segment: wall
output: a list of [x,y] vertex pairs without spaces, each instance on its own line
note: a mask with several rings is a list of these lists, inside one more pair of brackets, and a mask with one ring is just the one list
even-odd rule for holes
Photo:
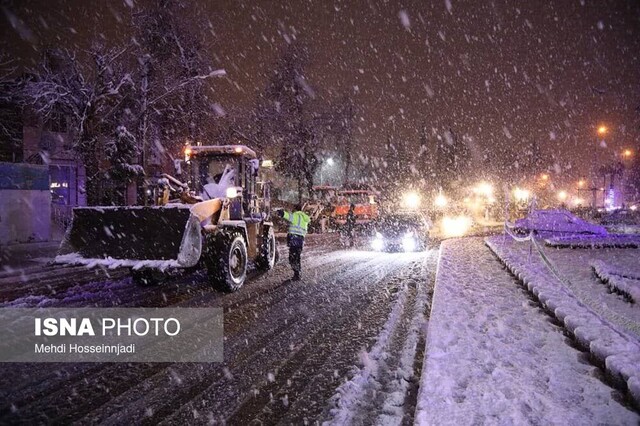
[[0,163],[0,244],[5,244],[36,241],[48,241],[51,237],[51,196],[49,188],[48,166],[14,163]]

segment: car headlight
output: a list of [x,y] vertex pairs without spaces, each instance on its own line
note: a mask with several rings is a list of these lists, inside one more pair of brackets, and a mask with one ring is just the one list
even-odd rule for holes
[[403,250],[406,252],[410,252],[415,251],[416,247],[416,242],[413,236],[413,232],[409,232],[403,237],[402,242]]
[[383,250],[384,246],[384,240],[382,234],[376,231],[376,235],[374,239],[372,240],[371,245],[372,249],[376,251],[380,251]]
[[442,221],[442,230],[445,237],[460,237],[466,234],[469,230],[471,226],[472,222],[470,218],[465,216],[460,216],[456,217],[444,217]]

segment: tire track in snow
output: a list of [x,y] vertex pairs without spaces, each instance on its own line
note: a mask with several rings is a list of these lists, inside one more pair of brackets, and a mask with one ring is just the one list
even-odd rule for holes
[[[113,364],[94,372],[92,375],[78,374],[74,383],[67,380],[60,380],[65,389],[71,388],[73,392],[57,391],[37,399],[34,403],[19,408],[24,412],[36,413],[40,412],[61,420],[70,421],[82,418],[87,409],[94,409],[101,404],[112,401],[114,410],[112,414],[117,416],[121,409],[117,401],[120,398],[124,401],[123,406],[132,400],[141,400],[140,404],[163,407],[178,395],[167,395],[167,382],[171,387],[172,377],[184,377],[187,383],[189,377],[193,378],[196,394],[197,388],[211,383],[208,376],[203,383],[206,371],[201,374],[192,366],[177,365],[168,367],[164,365],[138,366],[133,367]],[[249,355],[260,355],[260,349],[268,345],[274,336],[283,335],[295,324],[291,322],[280,329],[275,329],[267,324],[259,324],[260,335],[256,336],[256,330],[252,330],[247,338],[253,334],[252,344],[247,348],[245,335],[234,337],[235,351],[240,353],[240,362]],[[109,387],[110,381],[104,379],[115,375],[124,376],[131,382],[137,384],[133,387],[141,390],[138,395],[130,389],[123,389],[117,386]],[[147,371],[156,372],[149,378],[157,381],[160,391],[156,402],[148,395],[149,391],[143,387],[149,381],[143,380]],[[322,279],[320,291],[328,285],[334,285],[341,271],[332,269],[326,271],[321,267],[320,274],[330,273]],[[292,306],[297,306],[295,295],[300,291],[291,292],[289,288],[282,288],[279,293],[286,292],[287,298],[274,308],[276,312],[282,311],[288,300]],[[377,259],[372,256],[369,262],[363,262],[359,269],[362,274],[374,274],[378,271],[373,266]],[[341,255],[332,253],[325,255],[333,260]],[[261,320],[251,315],[246,316],[254,323]],[[251,324],[245,320],[245,331],[251,329]],[[84,403],[86,395],[91,395],[90,401]],[[145,409],[142,409],[142,415],[137,418],[144,419]],[[59,405],[58,410],[51,410],[54,405]],[[233,349],[233,345],[227,344],[226,349]],[[124,379],[116,382],[126,383]],[[122,397],[118,397],[118,393],[123,393]],[[210,366],[205,370],[212,370]]]
[[[228,339],[225,353],[227,360],[226,371],[219,365],[206,365],[196,379],[192,368],[177,364],[174,369],[184,385],[174,388],[170,395],[155,385],[144,386],[152,389],[154,394],[135,398],[136,406],[128,406],[124,417],[120,409],[111,411],[110,417],[91,420],[118,423],[126,419],[156,421],[176,411],[172,418],[179,422],[194,422],[194,414],[205,409],[210,413],[215,413],[216,419],[223,420],[234,411],[235,407],[250,395],[256,383],[264,382],[267,378],[266,371],[276,371],[311,334],[312,330],[330,320],[339,311],[348,312],[354,303],[347,294],[340,297],[326,297],[327,290],[335,293],[342,283],[351,294],[355,290],[361,290],[368,288],[365,278],[377,278],[376,282],[400,265],[393,263],[381,263],[379,255],[366,254],[368,261],[356,265],[346,274],[341,266],[309,288],[301,287],[295,292],[285,291],[285,296],[268,311],[276,316],[268,320],[256,318],[257,328],[245,327],[246,334]],[[274,330],[273,324],[286,324]],[[135,392],[147,392],[142,386]],[[123,400],[130,399],[130,395],[122,395]],[[153,380],[166,380],[161,375]],[[286,318],[279,318],[283,313]],[[170,404],[166,399],[171,398]]]
[[[95,383],[97,388],[113,396],[129,388],[120,386],[107,387],[100,382],[103,377],[112,377],[124,375],[131,381],[148,377],[166,369],[169,364],[126,364],[126,368],[122,368],[122,364],[71,364],[20,364],[2,373],[0,380],[0,389],[11,390],[10,394],[2,393],[4,398],[11,398],[11,403],[0,408],[0,419],[4,416],[10,415],[12,410],[28,409],[37,411],[38,408],[31,405],[41,400],[55,399],[54,395],[63,387],[69,387],[73,390],[69,400],[83,398],[91,389],[87,390],[83,383]],[[239,313],[238,304],[247,303],[260,296],[261,291],[252,291],[250,296],[243,295],[243,290],[230,294],[217,293],[206,284],[208,290],[204,295],[210,307],[212,300],[229,298],[240,299],[233,311],[236,319]],[[333,259],[329,249],[321,247],[315,250],[311,250],[304,265],[310,268],[325,264]],[[161,290],[166,290],[165,286],[138,287],[129,282],[128,289],[134,290],[134,294],[153,292],[157,293]],[[272,278],[264,275],[257,275],[252,278],[253,281]],[[179,289],[185,282],[179,282],[170,286]],[[193,276],[180,277],[181,281],[194,279]],[[182,296],[191,297],[188,301],[196,298],[189,292]],[[90,285],[100,286],[105,283],[96,282]],[[92,404],[100,400],[97,395]],[[83,272],[93,272],[82,267]],[[80,406],[76,406],[77,411],[82,411]],[[0,371],[8,369],[4,366]],[[126,294],[121,296],[126,300]],[[285,268],[280,264],[279,269]],[[173,299],[169,294],[169,300]],[[253,283],[248,281],[249,286]]]
[[410,271],[405,272],[402,294],[398,299],[382,331],[378,336],[375,344],[369,352],[362,354],[362,367],[354,371],[353,378],[339,387],[331,402],[333,407],[325,414],[328,418],[327,425],[359,424],[381,424],[388,425],[410,423],[413,416],[417,395],[417,382],[421,365],[419,342],[424,340],[425,324],[434,278],[434,267],[437,260],[437,251],[431,251],[423,263],[412,266]]
[[[256,395],[248,397],[226,421],[235,424],[261,423],[266,424],[281,423],[300,424],[317,416],[322,411],[325,399],[331,395],[342,370],[346,373],[359,349],[367,346],[368,340],[383,322],[388,314],[389,306],[387,292],[397,288],[399,274],[396,269],[393,273],[385,276],[377,286],[377,291],[365,298],[342,315],[338,315],[312,334],[281,367],[276,370],[263,386],[256,390]],[[400,265],[400,270],[405,270],[408,266]]]

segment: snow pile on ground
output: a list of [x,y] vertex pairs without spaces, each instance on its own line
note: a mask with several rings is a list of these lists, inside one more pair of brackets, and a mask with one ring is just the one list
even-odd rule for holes
[[69,254],[59,255],[54,258],[53,262],[57,264],[74,265],[83,265],[90,269],[95,267],[102,266],[111,269],[115,269],[123,267],[130,267],[136,270],[149,268],[150,269],[156,269],[163,272],[170,269],[183,267],[177,260],[145,260],[123,259],[116,259],[109,257],[103,259],[93,258],[86,259],[78,253],[74,252]]
[[565,210],[533,210],[526,218],[520,219],[515,222],[515,227],[524,230],[533,230],[539,232],[567,233],[576,234],[584,234],[607,235],[607,231],[604,227],[590,223],[576,216]]
[[554,315],[584,348],[588,349],[595,359],[603,364],[609,374],[625,386],[636,403],[640,404],[640,388],[635,387],[640,381],[640,343],[637,338],[621,328],[618,324],[613,324],[584,303],[573,292],[571,287],[553,267],[548,257],[542,253],[544,257],[539,257],[537,249],[530,256],[523,256],[523,248],[531,243],[517,243],[509,237],[498,236],[485,239],[487,244],[513,274],[517,276],[550,313]]
[[636,276],[627,272],[616,270],[611,266],[600,260],[595,260],[590,263],[596,275],[606,284],[614,290],[626,294],[635,303],[640,302],[640,276]]
[[484,245],[480,238],[444,241],[442,245],[427,336],[425,360],[416,415],[416,424],[595,424],[600,423],[637,424],[640,416],[611,397],[613,390],[597,378],[598,369],[586,362],[584,354],[568,344],[560,327],[549,320],[548,316],[528,295]]
[[[408,414],[405,409],[410,384],[414,378],[414,363],[420,337],[424,335],[425,313],[428,303],[428,282],[423,264],[418,266],[401,278],[401,290],[390,315],[371,350],[360,354],[362,368],[354,368],[352,379],[339,386],[331,402],[335,408],[330,410],[331,419],[324,425],[369,424],[401,425]],[[406,321],[409,328],[404,332],[402,328],[407,327]]]
[[610,225],[606,225],[607,230],[614,233],[621,234],[640,234],[640,224],[612,224]]
[[604,248],[608,247],[625,248],[636,248],[640,247],[640,236],[634,235],[612,234],[606,235],[582,235],[570,234],[568,235],[557,235],[547,236],[544,240],[546,245],[551,247],[564,248],[568,247],[573,248]]

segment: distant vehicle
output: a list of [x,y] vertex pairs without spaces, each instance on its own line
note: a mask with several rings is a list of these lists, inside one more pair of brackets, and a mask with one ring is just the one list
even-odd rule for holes
[[386,215],[375,222],[374,226],[375,232],[371,242],[372,249],[379,251],[395,251],[412,252],[425,250],[428,242],[430,223],[424,215],[418,212],[391,215]]
[[362,186],[363,187],[346,187],[338,192],[337,197],[337,202],[332,215],[334,222],[339,225],[345,225],[346,219],[351,204],[355,205],[354,212],[357,225],[362,225],[366,226],[377,220],[379,216],[379,207],[377,202],[378,192],[371,188]]
[[588,222],[574,215],[568,211],[560,209],[554,210],[534,210],[525,218],[516,220],[515,225],[516,232],[527,233],[532,230],[537,232],[558,233],[587,234],[607,235],[606,229],[602,226]]
[[324,186],[314,186],[312,189],[312,198],[304,204],[303,209],[310,217],[310,229],[316,232],[324,232],[328,222],[328,218],[333,214],[336,196],[338,188],[334,186]]

